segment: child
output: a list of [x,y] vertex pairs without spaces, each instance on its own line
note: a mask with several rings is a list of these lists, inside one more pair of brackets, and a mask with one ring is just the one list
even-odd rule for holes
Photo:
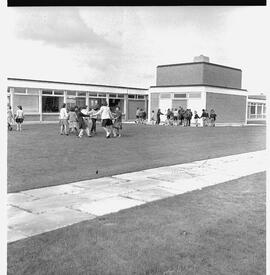
[[194,114],[195,124],[197,128],[199,124],[198,121],[200,117],[198,116],[197,111],[194,111]]
[[77,116],[75,110],[75,108],[73,107],[71,107],[69,112],[68,114],[69,130],[69,134],[74,132],[76,132],[77,136],[79,134],[78,127],[78,121]]
[[163,114],[159,108],[157,112],[157,117],[156,124],[159,125],[161,120],[160,121],[160,116],[163,115]]
[[138,125],[139,121],[140,111],[139,107],[137,107],[136,114],[136,118],[135,123],[137,123]]
[[89,112],[92,123],[91,129],[90,133],[91,131],[91,134],[96,134],[96,126],[97,116],[96,114],[98,110],[98,107],[97,106]]
[[215,113],[214,109],[211,109],[210,114],[210,123],[211,127],[215,127],[216,116],[217,116]]
[[151,124],[154,125],[155,123],[155,114],[154,110],[152,110],[151,117]]
[[22,131],[22,127],[21,124],[23,123],[24,119],[24,114],[22,108],[22,107],[23,106],[19,105],[16,107],[18,108],[16,112],[15,119],[15,120],[17,124],[17,131]]
[[174,125],[177,126],[178,124],[178,111],[176,107],[173,112],[173,117]]
[[66,106],[65,102],[62,106],[62,109],[61,107],[59,117],[60,129],[60,133],[62,136],[65,132],[66,135],[68,135],[67,129],[68,125],[67,119],[68,117],[67,108],[66,110]]
[[105,100],[102,105],[100,109],[96,114],[97,115],[101,114],[102,126],[104,130],[106,133],[106,138],[110,138],[112,131],[112,114],[109,107],[108,106],[107,102]]
[[87,124],[84,119],[84,117],[89,117],[89,115],[86,115],[81,112],[82,108],[83,107],[80,107],[76,114],[77,116],[79,127],[79,132],[80,130],[78,137],[79,138],[81,138],[83,135],[84,130],[89,138],[90,137],[91,137],[88,125]]
[[202,118],[203,126],[204,127],[208,126],[208,114],[205,109],[202,109],[202,113],[201,118]]
[[7,120],[8,130],[11,131],[12,131],[12,126],[11,126],[13,123],[13,116],[12,112],[11,107],[12,106],[8,105],[7,114]]
[[120,130],[122,130],[122,112],[121,112],[119,107],[117,106],[115,110],[114,116],[113,133],[114,137],[121,137]]

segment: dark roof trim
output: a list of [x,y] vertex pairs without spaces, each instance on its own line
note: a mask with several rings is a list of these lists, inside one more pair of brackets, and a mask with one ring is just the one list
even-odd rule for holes
[[174,87],[185,87],[200,86],[214,87],[219,88],[232,89],[236,90],[247,91],[246,89],[242,89],[229,87],[218,86],[205,84],[193,84],[191,85],[174,85],[158,86],[150,86],[150,88],[161,88],[165,87],[163,88]]
[[149,89],[141,88],[130,87],[120,86],[102,85],[97,84],[79,83],[66,82],[56,81],[38,80],[30,79],[12,78],[7,78],[8,80],[23,81],[39,82],[46,83],[63,84],[75,85],[92,86],[98,86],[112,88],[121,88],[130,89],[143,90],[147,90]]
[[187,63],[182,63],[174,64],[162,65],[158,65],[157,68],[162,67],[178,66],[187,65],[192,65],[203,64],[215,66],[225,68],[231,69],[239,71],[243,72],[242,71],[241,69],[240,69],[227,66],[217,64],[208,62],[191,62]]

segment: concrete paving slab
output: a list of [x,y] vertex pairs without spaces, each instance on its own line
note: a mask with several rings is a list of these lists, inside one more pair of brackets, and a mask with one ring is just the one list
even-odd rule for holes
[[43,188],[34,189],[20,192],[20,193],[36,197],[37,198],[42,198],[60,195],[69,194],[76,194],[82,191],[82,188],[68,184],[63,184],[65,185],[60,185]]
[[23,234],[27,236],[31,236],[45,232],[53,230],[76,223],[81,221],[95,218],[95,216],[87,213],[83,213],[72,209],[64,208],[57,208],[54,212],[46,213],[30,217],[23,222],[19,222],[12,225],[12,229]]
[[27,202],[35,200],[36,198],[32,196],[24,194],[20,192],[16,193],[11,193],[7,194],[7,204],[18,205],[23,202]]
[[152,188],[148,189],[145,189],[140,191],[136,191],[121,195],[124,197],[127,197],[132,199],[141,200],[147,202],[149,202],[165,198],[170,197],[176,195],[173,193],[169,192],[169,191],[158,188]]
[[87,213],[93,214],[98,216],[107,214],[117,212],[124,209],[129,208],[143,204],[145,202],[132,199],[125,198],[117,196],[118,197],[106,198],[106,199],[94,202],[84,203],[82,204],[78,203],[77,205],[73,205],[72,208]]
[[10,244],[10,242],[14,242],[21,239],[23,239],[29,237],[25,235],[20,232],[13,229],[8,228],[7,233],[7,240]]

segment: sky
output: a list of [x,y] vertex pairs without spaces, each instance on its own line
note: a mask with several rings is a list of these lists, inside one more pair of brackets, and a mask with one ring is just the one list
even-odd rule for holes
[[194,57],[202,54],[210,57],[210,62],[242,69],[242,88],[257,92],[270,93],[269,72],[266,68],[269,57],[269,47],[267,31],[269,24],[269,9],[265,7],[190,7],[80,7],[8,8],[6,15],[6,41],[8,46],[7,59],[5,70],[8,77],[12,77],[101,84],[127,86],[147,88],[155,83],[157,65],[176,63],[192,62]]

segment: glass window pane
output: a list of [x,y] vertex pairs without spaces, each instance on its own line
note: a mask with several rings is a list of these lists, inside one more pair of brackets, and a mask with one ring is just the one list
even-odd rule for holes
[[43,96],[42,99],[42,112],[49,113],[58,113],[60,110],[63,103],[64,99],[63,97],[45,96]]
[[13,105],[14,103],[14,108],[15,110],[15,106],[21,105],[23,109],[24,112],[39,112],[39,98],[38,96],[26,95],[15,95]]
[[77,97],[76,100],[76,105],[79,107],[84,107],[86,104],[86,99],[84,98]]
[[143,95],[138,95],[138,99],[144,99],[146,97]]
[[135,95],[128,95],[129,100],[130,99],[134,99],[135,97]]
[[255,105],[252,105],[250,108],[250,114],[255,114]]
[[48,95],[52,95],[52,90],[44,90],[43,89],[42,94]]
[[31,89],[27,89],[27,94],[30,95],[39,95],[39,90],[38,89],[34,89],[30,88]]
[[101,97],[106,97],[106,94],[104,93],[99,93],[98,96]]
[[118,98],[124,98],[124,94],[118,94]]
[[97,93],[89,92],[89,97],[97,97]]
[[191,92],[193,93],[189,93],[189,98],[200,98],[201,97],[201,93],[199,92]]
[[186,98],[186,93],[182,93],[184,94],[174,94],[174,98]]
[[109,94],[109,97],[114,98],[116,97],[116,94]]
[[70,95],[73,96],[71,95],[76,96],[76,91],[67,91],[67,95]]
[[78,92],[78,96],[83,96],[81,97],[86,96],[86,92]]
[[64,91],[58,91],[54,90],[54,95],[63,95],[64,93]]
[[262,106],[263,105],[259,104],[257,106],[257,114],[262,114]]
[[160,98],[165,98],[163,99],[167,98],[171,98],[171,94],[169,93],[161,93],[160,96]]
[[26,88],[15,87],[14,90],[15,93],[24,93],[25,95],[26,91]]

